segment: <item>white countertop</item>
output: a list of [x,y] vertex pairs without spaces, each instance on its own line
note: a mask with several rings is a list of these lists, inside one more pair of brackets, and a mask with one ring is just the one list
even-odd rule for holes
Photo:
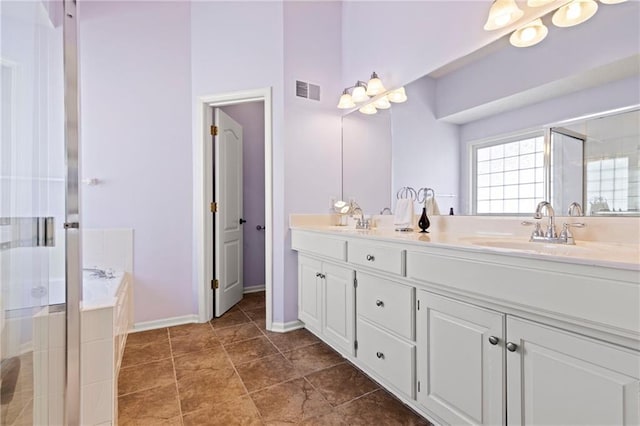
[[532,258],[565,263],[589,265],[635,271],[640,271],[640,245],[632,243],[623,243],[592,241],[580,241],[577,237],[575,245],[541,243],[537,242],[529,242],[527,237],[497,232],[483,232],[479,230],[473,233],[462,234],[450,232],[442,232],[435,229],[423,234],[419,230],[411,232],[399,232],[391,228],[377,228],[366,230],[358,230],[352,227],[305,223],[301,224],[291,224],[290,229],[296,230],[318,232],[330,235],[354,238],[359,238],[398,243],[406,243],[419,246],[426,246],[498,254],[509,256]]
[[109,278],[100,278],[96,276],[91,271],[83,270],[83,299],[81,305],[81,310],[97,309],[114,306],[117,300],[117,293],[124,279],[124,271],[112,271]]

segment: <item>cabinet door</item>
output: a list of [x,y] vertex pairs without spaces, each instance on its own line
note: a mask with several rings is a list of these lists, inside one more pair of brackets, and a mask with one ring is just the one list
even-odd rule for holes
[[353,355],[354,351],[355,309],[355,291],[354,284],[355,272],[351,269],[330,264],[323,264],[324,287],[324,312],[323,335],[332,343],[340,347],[346,352]]
[[298,258],[299,271],[298,282],[298,316],[300,320],[304,322],[306,327],[317,332],[321,332],[322,298],[322,280],[319,275],[322,269],[322,262],[300,255]]
[[515,318],[508,317],[507,322],[508,341],[517,345],[514,352],[507,351],[507,380],[508,421],[510,425],[537,425],[545,424],[568,425],[630,425],[639,423],[640,378],[640,353],[550,327]]
[[505,424],[504,390],[505,357],[504,334],[504,315],[499,313],[422,291],[417,292],[419,307],[417,314],[418,402],[449,424],[489,424],[494,425]]

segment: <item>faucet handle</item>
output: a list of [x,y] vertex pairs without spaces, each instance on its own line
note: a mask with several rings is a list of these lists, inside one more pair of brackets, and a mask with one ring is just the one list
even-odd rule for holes
[[522,220],[521,225],[526,226],[535,226],[534,230],[532,232],[531,237],[539,237],[544,235],[544,234],[542,230],[540,222],[523,221]]
[[568,227],[581,228],[585,228],[586,226],[586,224],[584,223],[564,223],[563,227],[564,226]]

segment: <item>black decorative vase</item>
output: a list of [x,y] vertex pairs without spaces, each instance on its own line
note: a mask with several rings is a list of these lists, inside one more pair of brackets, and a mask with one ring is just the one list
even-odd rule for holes
[[427,216],[426,209],[427,208],[423,208],[422,213],[422,214],[419,220],[418,225],[421,229],[420,233],[428,233],[427,229],[429,228],[430,224],[430,222]]

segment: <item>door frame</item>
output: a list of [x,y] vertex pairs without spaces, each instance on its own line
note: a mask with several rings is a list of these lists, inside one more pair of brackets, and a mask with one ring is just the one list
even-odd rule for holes
[[213,291],[210,283],[213,278],[213,216],[209,209],[209,203],[212,202],[213,186],[212,177],[213,165],[211,125],[213,125],[213,112],[214,108],[230,105],[260,101],[264,103],[265,132],[264,137],[265,173],[265,259],[266,323],[267,331],[272,329],[273,243],[273,182],[272,159],[273,155],[272,142],[272,88],[268,87],[259,89],[233,92],[198,97],[196,106],[197,122],[196,132],[197,136],[193,154],[194,174],[194,236],[196,243],[196,249],[198,300],[198,321],[203,323],[213,318]]

